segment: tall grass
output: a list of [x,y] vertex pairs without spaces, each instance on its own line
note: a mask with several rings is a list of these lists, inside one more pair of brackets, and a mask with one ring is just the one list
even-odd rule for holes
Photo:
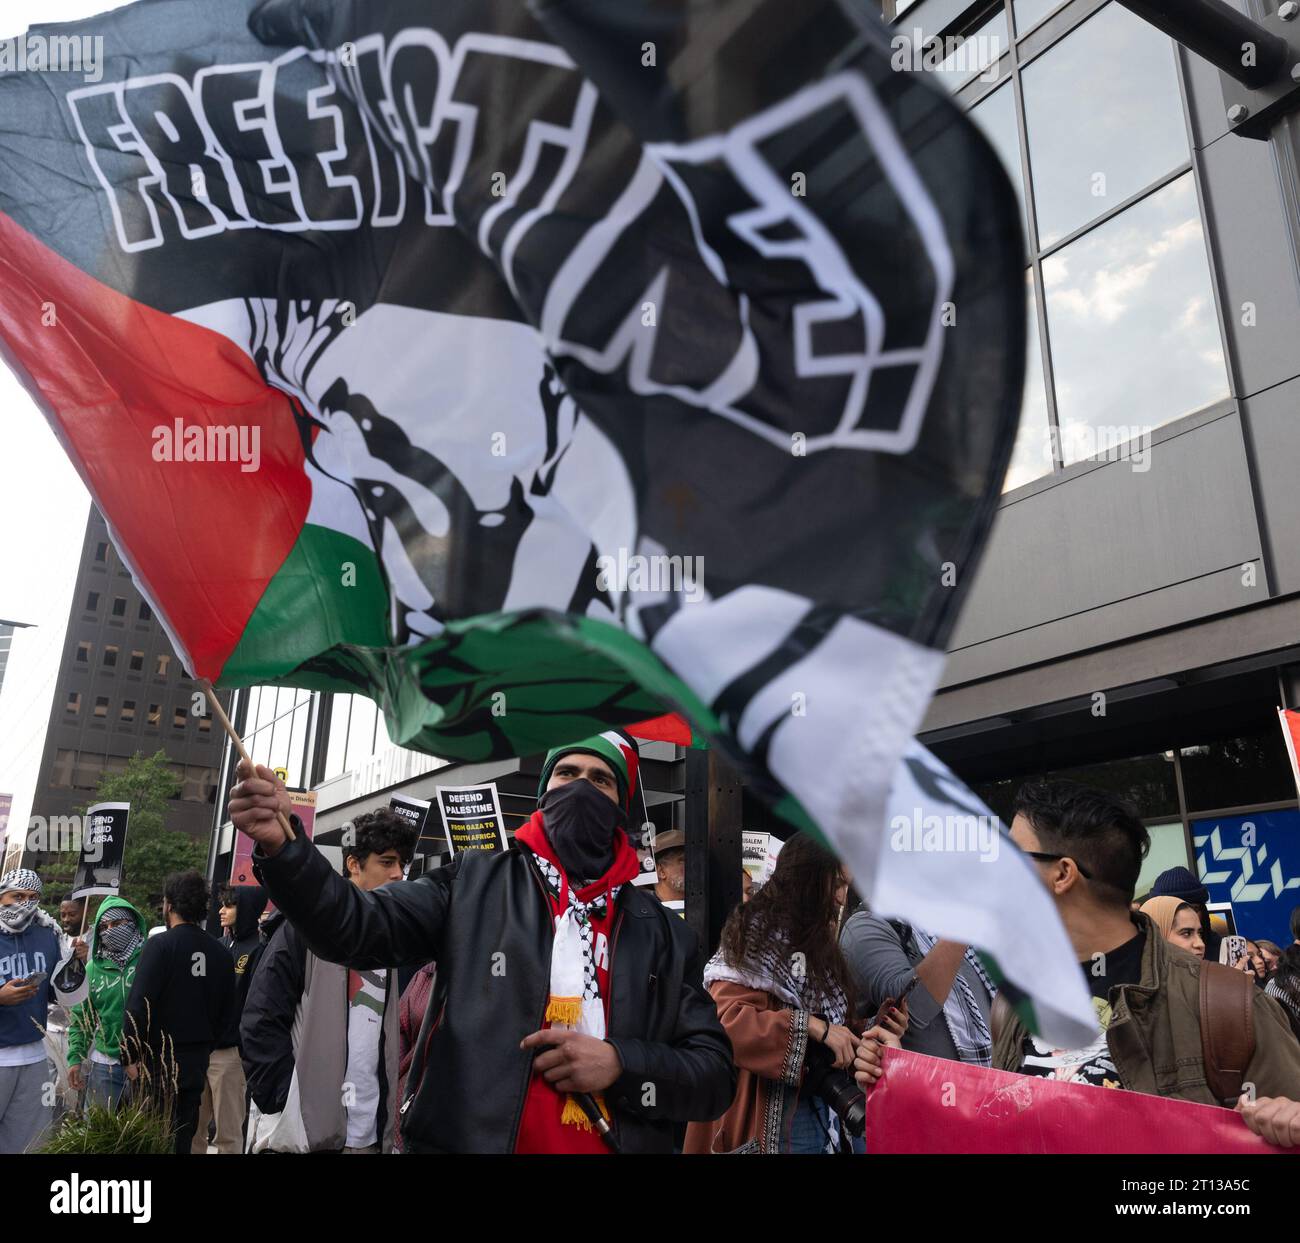
[[156,1053],[135,1029],[134,1019],[128,1015],[133,1031],[122,1039],[128,1061],[139,1067],[137,1078],[129,1084],[117,1109],[91,1102],[80,1112],[69,1113],[36,1152],[59,1155],[106,1153],[129,1155],[172,1154],[175,1149],[174,1107],[177,1095],[177,1065],[169,1036],[163,1035]]

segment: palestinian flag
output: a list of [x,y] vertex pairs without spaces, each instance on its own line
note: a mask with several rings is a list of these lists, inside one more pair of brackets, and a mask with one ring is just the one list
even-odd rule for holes
[[[1023,253],[1014,194],[993,152],[939,89],[890,67],[888,36],[867,0],[439,0],[221,0],[148,0],[82,23],[30,32],[51,47],[102,38],[97,72],[0,72],[0,348],[55,427],[189,671],[230,688],[264,682],[369,695],[382,706],[393,742],[463,761],[523,753],[671,713],[727,755],[791,822],[820,832],[848,858],[867,893],[896,768],[940,675],[943,651],[987,533],[1016,430],[1024,352]],[[1081,983],[1076,1007],[1056,1011],[1062,1040],[1092,1021]]]
[[667,714],[629,726],[628,731],[634,738],[652,741],[662,741],[685,747],[707,747],[707,742],[693,731],[689,722],[677,714]]

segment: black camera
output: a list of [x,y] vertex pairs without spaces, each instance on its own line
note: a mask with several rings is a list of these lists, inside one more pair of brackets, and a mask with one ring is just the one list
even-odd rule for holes
[[834,1065],[834,1055],[824,1043],[814,1043],[810,1039],[805,1057],[805,1070],[804,1091],[820,1097],[836,1114],[845,1133],[856,1138],[864,1137],[866,1098],[849,1071],[836,1069]]

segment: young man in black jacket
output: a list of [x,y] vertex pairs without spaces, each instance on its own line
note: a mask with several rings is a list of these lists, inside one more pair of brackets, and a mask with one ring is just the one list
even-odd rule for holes
[[[299,932],[277,911],[268,922],[269,942],[257,966],[241,1021],[240,1043],[251,1100],[248,1151],[391,1153],[396,1129],[398,1062],[398,994],[395,971],[354,971],[313,956]],[[414,852],[416,833],[410,823],[385,808],[356,818],[344,847],[343,873],[359,890],[368,891],[400,879]]]
[[[318,956],[362,969],[438,961],[438,980],[419,1036],[402,1107],[402,1137],[408,1152],[600,1152],[606,1144],[626,1152],[672,1152],[674,1122],[717,1119],[730,1106],[736,1081],[730,1045],[701,982],[696,939],[683,921],[629,883],[638,869],[625,830],[635,779],[636,744],[611,732],[550,752],[543,767],[537,811],[508,852],[463,852],[452,864],[419,878],[366,893],[337,878],[301,833],[289,843],[275,816],[291,812],[283,786],[269,769],[241,767],[229,809],[235,826],[257,842],[254,862],[272,898]],[[595,1110],[609,1123],[591,1126]]]
[[138,1083],[142,1063],[155,1089],[175,1078],[174,1116],[177,1154],[187,1154],[191,1151],[210,1054],[233,1022],[235,999],[234,965],[229,951],[197,925],[208,909],[208,886],[196,870],[168,875],[164,884],[163,913],[167,931],[146,941],[128,999],[123,1024],[124,1057],[128,1076]]

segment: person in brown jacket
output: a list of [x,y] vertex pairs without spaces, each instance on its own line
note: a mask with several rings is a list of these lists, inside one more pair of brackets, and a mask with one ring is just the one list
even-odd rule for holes
[[686,1154],[818,1152],[830,1151],[835,1130],[831,1113],[823,1101],[802,1091],[811,1044],[825,1044],[837,1069],[850,1068],[859,1039],[845,1026],[849,1011],[848,974],[836,938],[837,916],[850,884],[838,860],[809,836],[797,834],[784,844],[771,879],[731,913],[723,929],[720,948],[705,968],[704,978],[730,1042],[739,1074],[735,1098],[728,1112],[718,1121],[691,1123],[683,1146]]
[[[1203,1052],[1200,1012],[1200,976],[1205,961],[1168,943],[1148,916],[1128,909],[1150,838],[1131,804],[1109,793],[1062,781],[1043,781],[1024,786],[1018,795],[1009,837],[1031,860],[1052,896],[1093,996],[1102,1034],[1086,1049],[1055,1049],[1030,1034],[999,998],[994,1013],[994,1068],[1214,1105],[1236,1104],[1218,1100],[1209,1086]],[[1300,1098],[1300,1049],[1277,1002],[1257,989],[1251,993],[1255,1047],[1243,1080],[1256,1098],[1283,1098],[1283,1106]]]

